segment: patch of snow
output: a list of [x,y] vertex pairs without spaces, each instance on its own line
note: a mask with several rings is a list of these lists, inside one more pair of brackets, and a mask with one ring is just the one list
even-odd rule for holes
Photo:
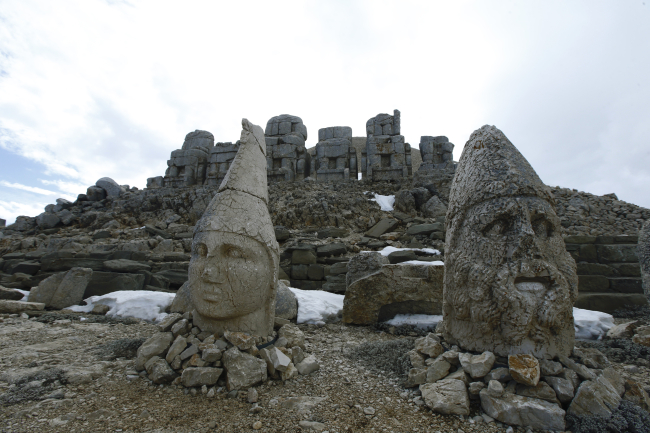
[[28,298],[30,292],[28,291],[23,290],[19,289],[11,289],[20,293],[23,294],[23,298],[19,301],[23,301],[27,302]]
[[360,171],[358,174],[358,180],[362,180],[362,174]]
[[394,326],[407,325],[413,325],[417,327],[423,329],[430,328],[435,328],[436,325],[443,320],[443,316],[441,315],[408,314],[397,314],[394,318],[384,323]]
[[336,317],[342,311],[344,295],[340,295],[324,291],[316,290],[305,290],[289,287],[296,297],[298,302],[298,308],[297,323],[303,323],[323,325],[329,318]]
[[[399,248],[388,246],[377,252],[379,252],[382,256],[387,256],[392,253],[398,251],[404,251],[408,250],[419,251],[434,255],[440,255],[441,252],[435,249],[429,248]],[[369,253],[374,251],[361,251],[361,253]]]
[[441,261],[429,261],[409,260],[411,261],[407,261],[403,262],[397,264],[400,265],[415,265],[434,266],[444,266],[444,263]]
[[166,310],[171,305],[176,293],[170,293],[141,290],[143,291],[119,291],[100,296],[93,296],[84,300],[88,305],[67,307],[73,311],[87,313],[91,312],[95,305],[106,305],[111,308],[106,314],[107,316],[132,317],[150,321],[159,322],[167,316]]
[[609,329],[614,326],[614,317],[609,314],[601,312],[575,308],[573,309],[575,334],[576,339],[589,340],[598,340],[602,339]]
[[375,192],[374,197],[376,198],[370,199],[370,201],[374,201],[378,203],[379,204],[382,211],[393,211],[393,207],[395,200],[395,196],[393,195],[384,196],[376,193]]

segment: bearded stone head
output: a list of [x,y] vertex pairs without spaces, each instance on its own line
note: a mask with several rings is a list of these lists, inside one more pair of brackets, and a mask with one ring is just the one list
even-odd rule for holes
[[488,350],[502,356],[524,352],[542,358],[552,358],[558,354],[569,355],[574,345],[573,304],[577,296],[577,279],[575,262],[567,252],[562,238],[560,221],[555,212],[555,202],[549,188],[543,184],[531,166],[501,131],[495,127],[486,125],[473,133],[464,148],[451,189],[447,218],[445,276],[443,298],[443,332],[447,340],[467,350],[478,351]]

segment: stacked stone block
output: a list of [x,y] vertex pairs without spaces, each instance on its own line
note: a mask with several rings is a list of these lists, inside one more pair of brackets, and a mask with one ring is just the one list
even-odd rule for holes
[[637,255],[638,236],[568,236],[564,238],[567,251],[572,255],[577,265],[577,272],[579,279],[579,295],[575,307],[610,313],[629,305],[647,305],[648,301],[643,291],[639,259]]
[[347,265],[349,258],[345,256],[347,252],[345,244],[341,242],[335,242],[326,245],[298,244],[285,250],[281,257],[281,278],[289,279],[291,287],[307,290],[322,290],[334,293],[344,293],[346,289],[346,281]]
[[266,124],[265,135],[267,150],[267,182],[302,180],[309,175],[310,157],[305,148],[305,141],[307,137],[307,129],[300,117],[285,114],[271,118]]
[[363,177],[372,181],[397,180],[404,178],[412,174],[411,161],[411,149],[409,144],[405,143],[404,136],[400,135],[401,130],[400,123],[400,110],[394,110],[394,115],[380,114],[368,120],[366,126],[367,139],[365,151],[362,156],[362,169]]
[[209,165],[206,184],[215,186],[219,186],[224,178],[229,168],[239,149],[240,142],[239,139],[236,143],[228,142],[219,142],[210,150]]
[[446,136],[421,136],[420,144],[419,145],[422,162],[418,170],[419,171],[448,170],[455,171],[455,165],[453,161],[453,152],[454,146],[452,142],[451,144]]
[[[203,185],[206,179],[206,172],[210,151],[214,145],[214,136],[210,133],[206,131],[197,130],[186,135],[182,148],[172,151],[170,160],[167,161],[168,168],[163,179],[163,186],[168,187],[182,187],[196,185]],[[156,187],[159,183],[154,178],[148,179],[148,187]]]
[[357,179],[357,161],[356,150],[351,146],[352,130],[350,127],[344,127],[339,126],[333,127],[323,128],[319,130],[319,141],[316,146],[315,155],[312,159],[311,164],[311,176],[320,181],[333,181]]

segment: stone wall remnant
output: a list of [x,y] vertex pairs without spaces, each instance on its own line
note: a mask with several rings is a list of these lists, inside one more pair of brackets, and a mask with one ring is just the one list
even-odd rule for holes
[[228,142],[218,142],[215,146],[210,149],[209,162],[206,184],[208,185],[219,186],[223,180],[230,166],[236,155],[240,145],[239,139],[236,143]]
[[555,212],[555,200],[549,188],[544,185],[528,162],[502,132],[495,127],[486,125],[474,132],[464,147],[451,188],[446,224],[444,303],[442,331],[445,339],[465,349],[479,352],[488,350],[501,356],[526,352],[542,359],[569,355],[574,347],[573,305],[578,294],[578,281],[575,262],[565,248],[561,233],[560,221]]
[[272,118],[267,122],[265,133],[268,182],[302,180],[309,175],[310,157],[305,148],[305,142],[308,136],[306,127],[301,118],[293,115],[283,114]]
[[426,187],[432,190],[435,190],[436,194],[446,200],[448,199],[452,180],[456,169],[456,164],[453,160],[453,151],[454,145],[444,136],[422,136],[419,146],[422,162],[413,176],[413,187]]
[[[166,162],[168,166],[162,183],[166,187],[180,187],[196,185],[203,185],[206,178],[206,170],[210,151],[214,145],[214,136],[208,131],[196,130],[186,135],[182,148],[172,151],[170,159]],[[155,181],[152,180],[151,184],[155,186]]]
[[362,154],[362,169],[363,177],[372,181],[395,180],[403,179],[412,174],[411,161],[411,149],[410,144],[406,143],[404,137],[401,133],[401,120],[399,110],[395,110],[393,115],[382,113],[368,120],[366,124],[367,137],[365,150]]
[[316,146],[315,154],[311,161],[311,176],[319,181],[357,180],[357,157],[355,148],[351,145],[352,133],[352,128],[338,126],[334,127],[323,128],[319,130],[319,141]]
[[638,242],[637,255],[639,260],[641,271],[642,283],[643,291],[646,297],[650,298],[650,221],[646,221],[639,233]]
[[222,334],[226,331],[247,333],[267,337],[273,329],[279,266],[279,249],[267,207],[268,199],[266,164],[266,147],[262,128],[243,119],[239,150],[215,196],[198,222],[194,231],[188,281],[179,291],[172,306],[172,311],[191,311],[194,322],[202,331],[217,332]]

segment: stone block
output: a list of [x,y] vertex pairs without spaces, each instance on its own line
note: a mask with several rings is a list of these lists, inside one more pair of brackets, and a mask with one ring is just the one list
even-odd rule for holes
[[10,300],[0,300],[0,313],[7,314],[15,314],[20,313],[26,311],[37,311],[45,309],[45,303],[26,302]]
[[333,243],[317,247],[317,257],[328,257],[347,253],[346,245],[342,243]]
[[646,296],[642,294],[623,294],[601,293],[580,293],[574,305],[577,308],[604,312],[611,314],[617,310],[625,308],[629,306],[635,307],[648,305],[648,300]]
[[579,285],[578,283],[579,292],[598,292],[600,293],[609,291],[610,284],[608,278],[604,276],[600,275],[579,275]]
[[316,264],[312,264],[308,266],[307,275],[307,279],[312,280],[322,280],[324,277],[324,268],[322,265]]
[[304,280],[308,279],[308,274],[309,266],[307,265],[299,264],[301,265],[297,265],[293,264],[291,270],[291,275],[292,279],[299,280]]
[[144,286],[145,276],[141,274],[121,273],[94,271],[84,293],[83,298],[85,299],[91,296],[99,296],[117,291],[121,291],[142,290]]
[[603,263],[610,263],[614,262],[618,263],[631,262],[631,263],[638,262],[638,258],[636,253],[637,245],[597,245],[598,262]]
[[446,379],[433,383],[428,383],[420,385],[419,389],[426,404],[433,412],[449,415],[469,415],[470,405],[468,394],[464,383],[459,380]]
[[491,395],[488,389],[483,389],[480,393],[481,406],[484,412],[491,417],[499,421],[507,424],[534,428],[542,430],[565,431],[565,411],[557,405],[543,400],[515,395],[507,392],[498,397]]
[[611,291],[620,293],[633,294],[637,293],[642,294],[644,293],[642,285],[642,278],[612,278],[609,279]]
[[641,277],[641,268],[639,263],[613,263],[609,265],[616,271],[618,276],[625,277]]
[[[368,325],[391,319],[397,314],[441,314],[444,266],[410,265],[384,265],[375,272],[356,279],[348,273],[348,285],[344,301],[343,316],[343,322],[353,324]],[[350,265],[354,268],[351,260]]]
[[385,218],[381,220],[365,233],[365,236],[373,238],[378,238],[385,233],[391,231],[400,221],[393,219]]
[[317,258],[313,251],[307,250],[294,250],[292,253],[292,261],[291,259],[292,264],[296,265],[300,264],[301,265],[315,264],[317,262]]
[[609,277],[617,276],[618,274],[617,270],[614,267],[603,264],[593,263],[577,263],[577,275],[599,275]]

